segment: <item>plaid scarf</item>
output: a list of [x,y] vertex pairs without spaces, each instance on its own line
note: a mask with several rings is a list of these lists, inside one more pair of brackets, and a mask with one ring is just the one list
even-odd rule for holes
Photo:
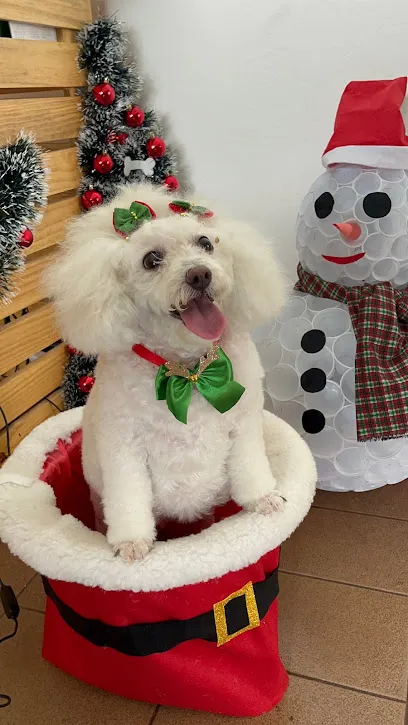
[[298,280],[294,289],[316,296],[336,300],[347,305],[357,342],[355,370],[357,440],[364,441],[402,437],[408,435],[408,290],[394,290],[390,282],[350,287],[324,281],[320,277],[306,271],[298,264]]

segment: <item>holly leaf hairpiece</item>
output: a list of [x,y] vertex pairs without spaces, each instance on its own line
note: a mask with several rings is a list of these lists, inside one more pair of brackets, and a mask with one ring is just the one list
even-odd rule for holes
[[122,208],[115,208],[113,214],[113,225],[116,232],[126,238],[133,232],[143,224],[156,218],[156,214],[152,208],[144,202],[133,201],[128,209]]
[[213,216],[214,212],[210,210],[203,206],[197,205],[187,201],[181,200],[176,200],[169,203],[169,208],[175,213],[182,215],[193,214],[201,218],[209,218]]

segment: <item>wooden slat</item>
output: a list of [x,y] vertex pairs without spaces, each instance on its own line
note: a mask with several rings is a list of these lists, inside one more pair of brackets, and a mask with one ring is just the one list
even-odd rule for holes
[[76,97],[58,97],[56,98],[31,98],[11,100],[6,99],[0,102],[0,144],[5,145],[9,140],[13,140],[22,128],[34,132],[37,143],[41,143],[67,139],[76,139],[81,123],[81,115],[78,105],[80,100]]
[[31,356],[58,341],[60,337],[53,313],[52,305],[48,303],[22,317],[3,326],[0,331],[0,374],[4,374]]
[[[61,345],[46,353],[36,361],[31,362],[22,369],[4,379],[0,384],[0,399],[2,408],[9,423],[13,421],[38,402],[61,385],[63,370],[67,355],[65,345]],[[0,429],[3,423],[0,415]]]
[[66,28],[58,28],[57,31],[57,39],[58,41],[67,42],[76,42],[76,34],[74,30]]
[[78,197],[69,197],[71,198],[53,201],[51,200],[38,227],[34,229],[34,243],[25,251],[29,255],[59,243],[64,239],[66,225],[69,220],[80,212],[81,206],[80,201]]
[[50,177],[48,181],[49,185],[49,194],[50,196],[71,190],[77,189],[80,179],[80,173],[77,161],[77,152],[75,147],[50,152],[46,154],[46,163],[50,170]]
[[90,22],[92,18],[91,8],[89,0],[56,0],[40,3],[35,0],[2,0],[1,5],[1,19],[67,28],[78,29],[85,23]]
[[48,265],[52,262],[55,256],[55,250],[51,249],[36,255],[26,263],[22,272],[17,274],[15,278],[15,287],[17,291],[16,295],[6,304],[0,304],[0,318],[6,317],[26,308],[44,299],[46,295],[42,281],[43,274]]
[[[40,402],[15,421],[9,428],[10,435],[11,451],[13,451],[16,447],[31,431],[35,427],[48,418],[58,413],[58,410],[49,402],[44,400]],[[59,390],[47,396],[54,404],[61,408],[63,405],[61,392]],[[5,428],[0,433],[0,453],[7,455],[7,441]]]
[[[76,59],[78,48],[75,43],[21,40],[6,38],[0,38],[0,88],[51,88],[85,86],[85,75],[77,69]],[[44,2],[44,7],[48,6]]]
[[[61,42],[76,42],[76,35],[75,31],[65,28],[57,28],[57,40]],[[71,88],[67,88],[63,91],[65,96],[72,96],[76,93],[75,89]]]

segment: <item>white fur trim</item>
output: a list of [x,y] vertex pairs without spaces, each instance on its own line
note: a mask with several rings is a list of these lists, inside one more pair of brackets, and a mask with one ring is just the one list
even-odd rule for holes
[[325,168],[331,165],[339,163],[349,164],[387,169],[408,169],[408,146],[363,146],[352,145],[336,147],[324,154],[322,158],[322,163]]
[[281,544],[297,527],[309,510],[315,492],[316,470],[312,456],[306,444],[290,426],[272,414],[265,413],[265,429],[266,447],[272,470],[277,480],[279,492],[287,499],[282,512],[266,516],[256,514],[242,513],[221,522],[195,536],[157,543],[149,555],[141,562],[130,565],[115,557],[104,536],[88,529],[71,515],[61,515],[55,504],[55,497],[51,487],[39,480],[45,457],[53,450],[58,439],[67,440],[81,424],[82,409],[74,409],[60,414],[39,425],[22,443],[0,470],[0,536],[9,546],[11,551],[44,576],[57,580],[74,581],[87,586],[98,586],[107,590],[159,591],[209,580],[243,568],[255,562],[263,555]]

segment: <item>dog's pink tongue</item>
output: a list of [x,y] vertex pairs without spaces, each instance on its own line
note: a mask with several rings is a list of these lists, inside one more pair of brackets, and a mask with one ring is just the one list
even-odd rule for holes
[[208,340],[218,340],[226,329],[227,320],[217,306],[206,296],[202,296],[189,302],[186,310],[180,312],[181,317],[187,329],[199,337]]

